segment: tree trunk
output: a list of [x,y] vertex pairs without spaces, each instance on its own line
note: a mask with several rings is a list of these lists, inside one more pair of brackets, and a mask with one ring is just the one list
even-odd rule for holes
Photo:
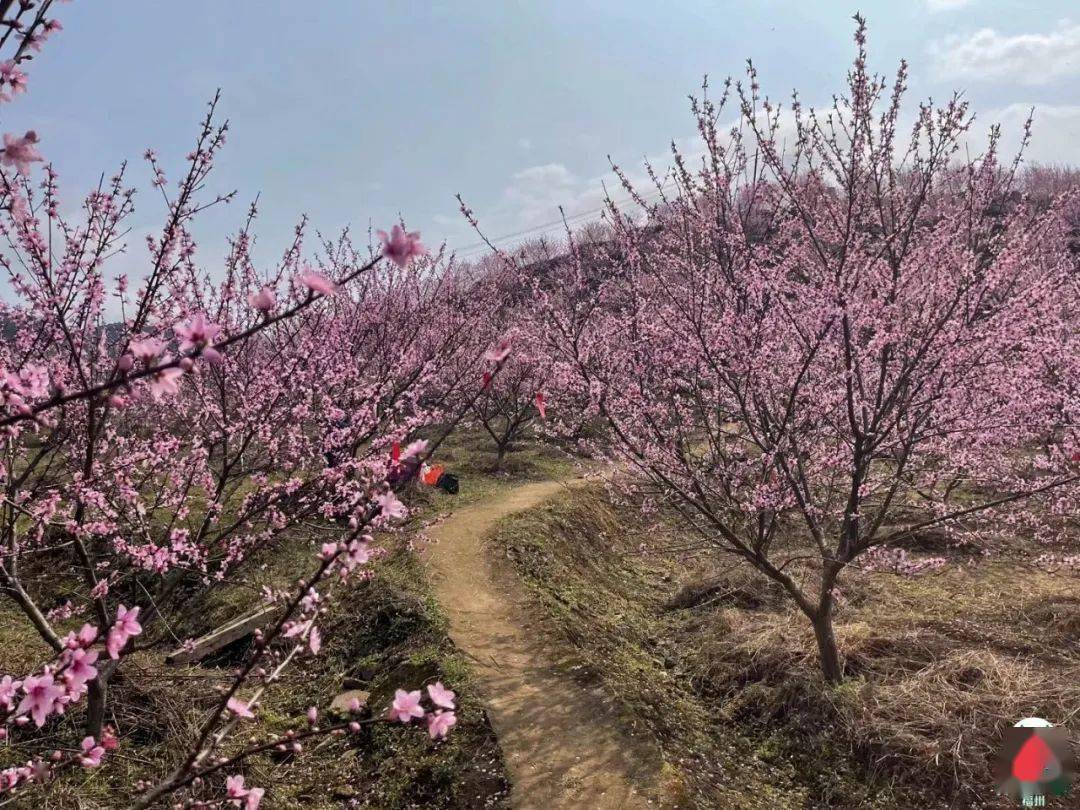
[[88,683],[87,709],[85,733],[93,738],[100,743],[104,723],[107,704],[108,683],[115,670],[116,661],[110,660],[98,666],[98,675]]
[[99,676],[88,683],[88,699],[85,731],[87,735],[92,736],[96,741],[100,741],[104,722],[107,699],[107,681]]
[[819,653],[820,666],[826,681],[831,684],[839,684],[843,679],[843,669],[833,630],[832,605],[832,597],[830,593],[827,597],[823,597],[822,602],[817,613],[812,620]]

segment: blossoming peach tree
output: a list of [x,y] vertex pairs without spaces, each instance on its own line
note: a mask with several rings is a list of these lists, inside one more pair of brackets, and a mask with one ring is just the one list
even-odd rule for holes
[[[431,738],[444,736],[455,723],[455,694],[438,682],[416,692],[399,691],[388,714],[323,725],[314,706],[302,726],[222,756],[220,747],[236,726],[256,715],[261,697],[296,657],[321,651],[320,606],[336,584],[369,574],[375,532],[392,528],[408,511],[396,494],[409,476],[473,406],[481,372],[497,376],[505,356],[485,361],[476,324],[491,302],[442,255],[431,256],[401,224],[378,234],[378,247],[357,249],[348,233],[309,249],[306,222],[300,222],[288,250],[270,273],[258,273],[250,255],[255,206],[231,243],[223,270],[210,274],[197,264],[193,224],[198,214],[234,195],[203,196],[215,157],[225,141],[227,124],[217,125],[213,100],[180,176],[171,184],[156,153],[145,154],[165,210],[162,230],[147,239],[147,274],[136,281],[108,275],[109,259],[119,252],[136,197],[122,170],[87,195],[77,218],[63,215],[57,175],[40,154],[38,134],[6,135],[0,156],[1,264],[8,277],[12,301],[0,305],[0,488],[0,590],[42,643],[37,667],[0,678],[0,735],[35,753],[27,763],[0,771],[0,795],[33,790],[66,766],[96,768],[121,742],[106,723],[110,682],[132,652],[156,649],[171,639],[169,627],[184,619],[192,590],[211,592],[247,559],[315,524],[316,553],[295,589],[264,594],[276,611],[206,718],[187,754],[160,780],[145,784],[135,806],[149,806],[218,772],[227,772],[226,801],[254,809],[264,793],[230,770],[255,752],[299,747],[308,736],[356,732],[362,723],[426,721]],[[0,64],[0,101],[9,101],[26,87],[25,62],[60,25],[48,16],[52,1],[9,3],[0,2],[11,59]],[[47,725],[67,713],[81,715],[86,737],[70,751],[50,743]],[[428,441],[414,438],[418,430],[437,423],[443,431]],[[475,372],[448,378],[441,370],[471,364]]]
[[[900,128],[906,67],[890,83],[867,72],[864,23],[858,20],[858,53],[844,93],[826,113],[805,109],[796,97],[788,113],[761,96],[752,65],[745,85],[726,85],[721,100],[693,102],[703,146],[700,170],[674,151],[676,193],[651,170],[661,202],[652,205],[622,172],[625,190],[649,213],[642,222],[608,206],[613,233],[605,258],[573,251],[559,283],[542,288],[555,398],[587,402],[579,417],[601,416],[615,437],[609,449],[623,466],[640,474],[637,488],[653,503],[660,499],[680,511],[706,548],[743,562],[780,585],[813,625],[824,678],[841,681],[844,669],[832,627],[838,585],[846,568],[859,566],[909,574],[945,564],[945,559],[908,557],[905,541],[932,529],[994,551],[1016,536],[1029,538],[1040,557],[1076,531],[1080,450],[1077,422],[1079,278],[1061,213],[1071,198],[1032,206],[1016,186],[1017,164],[999,163],[996,130],[980,158],[962,159],[971,116],[957,97],[937,109],[920,104],[909,127]],[[739,107],[730,131],[719,124],[732,97]]]
[[547,413],[547,395],[545,391],[547,372],[545,357],[541,352],[536,330],[532,326],[531,313],[509,310],[516,327],[502,331],[503,351],[512,352],[498,378],[481,378],[482,392],[472,406],[471,419],[482,427],[495,445],[496,457],[494,469],[500,469],[507,454],[537,420],[545,421]]

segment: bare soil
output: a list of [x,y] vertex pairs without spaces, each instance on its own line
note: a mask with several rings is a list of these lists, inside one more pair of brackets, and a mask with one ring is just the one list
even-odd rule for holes
[[432,587],[449,619],[451,639],[473,662],[473,671],[484,697],[492,725],[498,737],[512,782],[512,806],[519,808],[621,808],[625,810],[657,806],[651,790],[660,767],[660,754],[620,718],[612,700],[574,675],[560,650],[542,634],[538,618],[530,615],[522,585],[493,559],[484,540],[501,518],[531,508],[566,491],[567,483],[548,481],[525,485],[460,510],[426,532],[433,542],[426,553],[433,575]]

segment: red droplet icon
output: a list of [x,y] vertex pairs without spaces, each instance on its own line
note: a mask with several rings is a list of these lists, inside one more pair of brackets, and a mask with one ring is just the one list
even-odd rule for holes
[[1047,743],[1038,735],[1033,734],[1022,747],[1015,757],[1012,764],[1012,773],[1014,777],[1023,782],[1037,782],[1045,779],[1049,764],[1056,762],[1056,758]]

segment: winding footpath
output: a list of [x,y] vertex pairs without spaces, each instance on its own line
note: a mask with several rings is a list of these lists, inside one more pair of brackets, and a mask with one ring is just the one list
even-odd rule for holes
[[642,742],[620,729],[615,709],[601,693],[577,682],[560,664],[557,648],[544,641],[539,621],[528,613],[523,586],[507,572],[495,569],[484,541],[500,518],[535,507],[566,490],[567,483],[552,481],[519,486],[493,500],[465,507],[426,531],[433,541],[426,553],[436,594],[449,617],[451,638],[473,661],[473,668],[484,693],[489,716],[500,742],[513,785],[512,804],[515,808],[631,810],[658,806],[647,798],[644,786],[652,781],[658,766],[657,754]]

